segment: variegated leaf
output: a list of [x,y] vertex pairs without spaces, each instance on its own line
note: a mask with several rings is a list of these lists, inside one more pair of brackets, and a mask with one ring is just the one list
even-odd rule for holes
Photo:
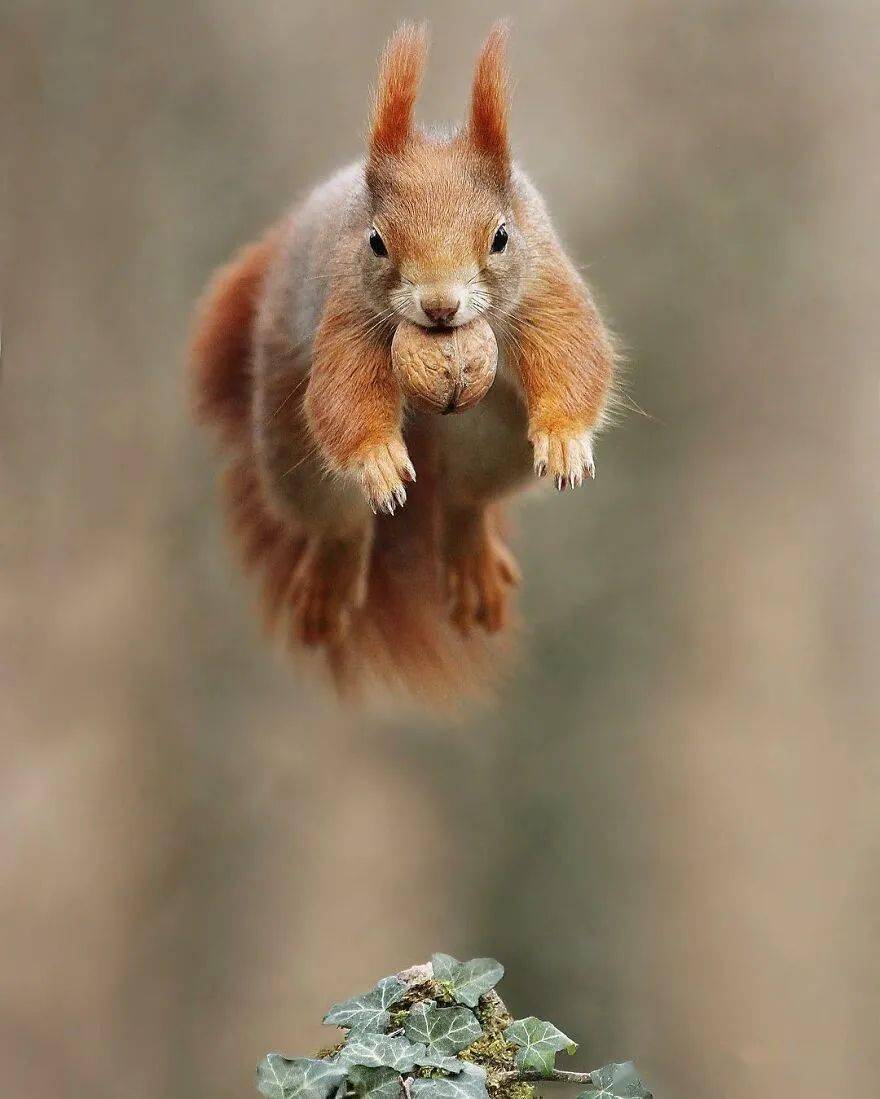
[[463,1069],[458,1075],[446,1078],[432,1079],[415,1079],[410,1085],[411,1099],[488,1099],[485,1070],[473,1064],[465,1063]]
[[452,1074],[456,1074],[464,1068],[465,1062],[454,1057],[439,1054],[429,1049],[424,1054],[420,1054],[416,1064],[423,1067],[429,1067],[438,1068]]
[[331,1062],[306,1058],[289,1059],[278,1053],[269,1053],[259,1064],[257,1070],[257,1086],[260,1093],[270,1099],[329,1099],[346,1077],[346,1068]]
[[394,976],[383,978],[370,992],[346,1000],[333,1006],[324,1018],[323,1023],[360,1031],[384,1032],[389,1022],[388,1008],[402,996],[407,986]]
[[359,1099],[400,1099],[402,1092],[402,1082],[400,1074],[395,1070],[388,1068],[369,1068],[358,1065],[351,1065],[348,1071],[348,1080]]
[[652,1094],[640,1079],[633,1062],[611,1063],[590,1073],[594,1083],[593,1086],[580,1093],[577,1099],[652,1099]]
[[371,1068],[390,1068],[399,1073],[407,1073],[412,1071],[419,1060],[427,1052],[423,1044],[412,1044],[405,1036],[393,1037],[371,1032],[352,1032],[337,1059],[339,1064],[348,1066],[355,1065]]
[[515,1062],[517,1067],[522,1070],[534,1070],[546,1077],[553,1071],[556,1053],[565,1049],[570,1055],[576,1051],[578,1045],[551,1023],[532,1017],[528,1017],[514,1022],[504,1033],[504,1037],[510,1042],[518,1046]]
[[425,1043],[429,1050],[442,1055],[456,1054],[467,1047],[482,1034],[482,1029],[473,1012],[468,1007],[438,1007],[434,1001],[426,1001],[415,1004],[409,1013],[405,1023],[405,1034],[411,1040]]
[[462,963],[450,955],[442,954],[434,954],[432,960],[434,977],[448,988],[455,1001],[472,1008],[476,1006],[480,998],[500,981],[504,974],[504,967],[492,958],[478,958]]

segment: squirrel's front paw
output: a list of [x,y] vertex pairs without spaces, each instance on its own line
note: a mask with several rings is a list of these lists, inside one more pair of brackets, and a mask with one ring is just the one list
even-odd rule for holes
[[531,439],[534,450],[534,471],[540,477],[551,475],[559,491],[578,487],[585,477],[595,478],[595,468],[592,446],[592,431],[586,430],[578,432],[547,432],[539,431],[532,434]]
[[416,475],[401,437],[386,443],[379,444],[362,453],[354,463],[353,467],[373,512],[393,515],[397,507],[405,505],[406,499],[405,481],[415,482]]

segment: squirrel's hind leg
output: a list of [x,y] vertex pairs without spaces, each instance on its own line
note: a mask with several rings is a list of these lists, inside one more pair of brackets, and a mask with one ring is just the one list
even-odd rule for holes
[[229,520],[239,546],[245,568],[261,577],[263,618],[268,632],[311,646],[335,642],[344,635],[354,613],[364,603],[373,531],[373,522],[321,523],[308,506],[298,511],[295,499],[289,499],[283,511],[268,503],[264,481],[250,455],[243,455],[229,468],[225,480],[225,499]]
[[[284,619],[290,639],[309,646],[328,645],[342,639],[356,610],[364,604],[374,521],[362,492],[353,479],[329,472],[308,426],[302,406],[308,365],[307,359],[285,353],[281,339],[272,340],[263,327],[257,349],[256,386],[252,428],[260,490],[289,539],[295,535],[298,547],[295,559],[291,554],[279,561],[278,581],[272,583],[267,605],[267,619],[274,628]],[[270,561],[266,571],[269,578],[274,574]]]
[[302,643],[311,646],[335,642],[345,635],[354,611],[363,605],[366,595],[370,540],[366,531],[360,536],[337,537],[329,533],[315,533],[308,537],[302,557],[293,576],[289,595],[291,628],[294,637]]
[[499,532],[497,508],[485,504],[446,508],[444,535],[444,560],[451,621],[466,635],[478,624],[490,633],[500,632],[508,624],[511,589],[519,584],[521,576],[516,560]]
[[[271,495],[278,518],[287,531],[298,531],[300,548],[295,565],[283,590],[276,593],[276,605],[288,618],[291,639],[312,646],[335,642],[343,636],[355,611],[364,604],[374,521],[359,490],[347,480],[326,473],[314,453],[306,448],[304,453],[295,446],[262,453],[263,488]],[[302,444],[303,439],[291,431],[290,441]]]

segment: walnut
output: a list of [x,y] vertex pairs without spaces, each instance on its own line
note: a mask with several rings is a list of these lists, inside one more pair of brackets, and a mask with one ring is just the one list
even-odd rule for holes
[[468,324],[449,329],[429,329],[401,320],[393,338],[391,350],[393,371],[406,397],[423,411],[437,413],[462,412],[472,407],[484,397],[494,381],[497,365],[498,349],[493,331],[485,319],[478,318]]

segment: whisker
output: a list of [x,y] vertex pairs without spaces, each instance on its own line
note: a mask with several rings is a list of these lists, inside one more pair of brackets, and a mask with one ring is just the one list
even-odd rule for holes
[[320,449],[317,441],[313,441],[311,445],[294,465],[280,475],[281,479],[287,478],[308,461],[314,458],[318,455]]
[[365,337],[382,328],[388,325],[395,314],[392,309],[385,309],[375,316],[371,322],[358,329],[358,335]]
[[305,372],[271,414],[265,421],[264,426],[268,427],[306,382],[308,376]]

